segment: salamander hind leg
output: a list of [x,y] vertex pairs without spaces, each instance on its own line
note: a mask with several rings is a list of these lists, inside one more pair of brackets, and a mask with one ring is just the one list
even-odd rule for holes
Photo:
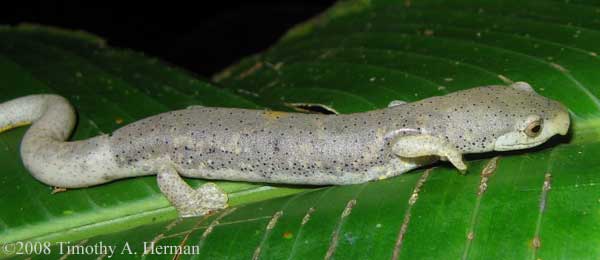
[[411,136],[403,136],[398,138],[393,145],[392,151],[400,157],[411,158],[430,156],[434,155],[439,156],[441,160],[450,161],[456,168],[462,172],[466,171],[467,167],[463,160],[461,152],[452,145],[437,137],[426,135],[413,135]]
[[182,217],[201,216],[209,213],[212,211],[223,209],[227,207],[227,202],[228,198],[226,194],[213,183],[207,183],[196,189],[194,189],[187,184],[179,175],[173,167],[168,166],[162,168],[157,175],[157,179],[158,185],[161,191],[176,209]]

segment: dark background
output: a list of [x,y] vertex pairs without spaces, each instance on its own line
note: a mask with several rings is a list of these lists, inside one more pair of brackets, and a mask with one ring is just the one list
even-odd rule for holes
[[8,7],[8,1],[3,1],[0,10],[0,24],[14,25],[25,22],[56,26],[70,29],[83,30],[97,35],[105,39],[110,46],[136,50],[158,58],[203,76],[208,77],[244,57],[265,50],[270,46],[292,26],[317,15],[333,4],[334,0],[304,1],[295,0],[267,1],[194,1],[183,2],[173,1],[165,1],[153,2],[149,1],[121,2],[92,1],[70,2],[50,0],[46,1],[23,1]]

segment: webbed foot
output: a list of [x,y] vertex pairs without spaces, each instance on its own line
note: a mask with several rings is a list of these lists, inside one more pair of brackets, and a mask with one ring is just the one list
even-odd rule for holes
[[227,194],[224,192],[213,183],[207,183],[194,190],[186,183],[172,167],[165,167],[160,170],[157,176],[158,185],[161,191],[176,209],[182,217],[200,216],[205,215],[213,211],[226,208],[228,199]]

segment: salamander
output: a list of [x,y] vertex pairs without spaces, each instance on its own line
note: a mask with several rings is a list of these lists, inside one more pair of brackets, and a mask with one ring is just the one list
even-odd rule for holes
[[537,94],[531,86],[523,81],[508,86],[495,85],[472,88],[408,103],[394,100],[387,108],[358,113],[330,115],[197,106],[155,115],[127,125],[114,132],[79,141],[66,141],[73,129],[76,121],[75,110],[64,97],[51,94],[31,95],[0,103],[0,131],[27,124],[33,123],[23,138],[20,151],[24,165],[36,179],[49,185],[66,188],[82,188],[129,177],[156,174],[160,190],[183,216],[201,215],[227,207],[227,195],[211,182],[193,190],[181,177],[255,182],[320,185],[340,185],[360,183],[392,177],[439,160],[448,161],[462,172],[468,168],[463,159],[463,154],[522,149],[537,146],[556,134],[565,135],[570,127],[569,111],[560,103]]

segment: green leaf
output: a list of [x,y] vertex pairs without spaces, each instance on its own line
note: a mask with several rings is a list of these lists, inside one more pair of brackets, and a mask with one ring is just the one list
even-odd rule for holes
[[[293,104],[320,104],[345,114],[379,108],[396,99],[411,101],[481,85],[528,81],[543,95],[560,101],[569,108],[573,122],[571,135],[532,150],[472,156],[468,162],[469,172],[462,176],[445,163],[390,179],[358,185],[313,189],[290,196],[267,200],[263,199],[301,191],[287,186],[276,188],[229,183],[221,184],[239,200],[231,208],[208,216],[178,220],[158,192],[152,177],[126,180],[91,188],[50,195],[49,188],[33,180],[21,166],[16,148],[25,128],[0,134],[0,162],[6,170],[0,179],[6,188],[0,193],[3,209],[0,213],[0,243],[29,239],[41,241],[73,241],[71,245],[93,246],[101,243],[117,246],[116,258],[130,258],[122,248],[128,244],[138,257],[171,258],[178,254],[160,254],[159,246],[183,245],[198,252],[194,254],[180,253],[181,258],[281,259],[344,258],[507,259],[596,259],[600,254],[600,163],[600,97],[600,54],[599,5],[589,1],[411,1],[341,1],[325,13],[292,29],[280,42],[267,51],[244,60],[214,77],[220,87],[192,79],[189,75],[133,52],[109,49],[91,35],[40,28],[8,28],[0,31],[0,84],[3,94],[0,101],[31,93],[52,91],[67,96],[81,113],[75,139],[86,138],[149,115],[194,104],[290,110]],[[156,241],[157,250],[143,257],[144,242]],[[64,255],[59,244],[51,247],[53,256]]]

